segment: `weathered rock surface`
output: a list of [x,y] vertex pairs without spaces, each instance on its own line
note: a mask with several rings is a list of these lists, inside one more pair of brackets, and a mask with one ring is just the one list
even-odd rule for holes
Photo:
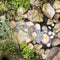
[[55,1],[53,5],[53,8],[56,9],[60,9],[60,1]]
[[54,46],[56,46],[60,44],[60,39],[58,38],[54,38],[52,44]]
[[19,43],[23,43],[21,42],[26,41],[27,43],[31,41],[31,39],[29,35],[25,32],[21,30],[18,32],[18,39]]
[[54,32],[56,32],[60,31],[60,22],[56,23],[55,27],[53,29]]
[[52,25],[53,24],[53,20],[52,19],[48,19],[47,24],[48,25]]
[[47,55],[47,60],[52,60],[53,57],[59,52],[59,48],[57,47],[55,47],[51,49],[50,50]]
[[42,22],[43,21],[42,17],[42,13],[41,15],[37,10],[33,9],[31,11],[30,9],[27,13],[27,16],[30,21],[35,22]]
[[54,9],[52,7],[49,3],[45,4],[44,3],[42,10],[45,15],[49,18],[53,18],[53,17],[55,13]]

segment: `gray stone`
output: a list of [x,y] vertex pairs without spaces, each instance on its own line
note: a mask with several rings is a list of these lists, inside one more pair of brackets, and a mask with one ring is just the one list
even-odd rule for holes
[[47,17],[52,19],[55,13],[54,9],[52,7],[49,3],[47,3],[43,5],[42,10],[43,12]]
[[52,42],[52,45],[55,46],[59,45],[60,43],[60,39],[58,38],[54,38]]
[[52,60],[53,57],[58,53],[59,49],[58,47],[55,47],[51,49],[50,50],[47,55],[47,60]]

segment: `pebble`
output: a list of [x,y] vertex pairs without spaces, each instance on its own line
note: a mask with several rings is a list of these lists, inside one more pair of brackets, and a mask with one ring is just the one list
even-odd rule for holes
[[60,9],[60,1],[55,1],[53,5],[53,8],[56,9]]
[[47,47],[50,47],[51,45],[51,43],[47,43]]
[[49,30],[48,35],[52,35],[52,32],[50,31]]
[[25,23],[30,27],[30,26],[34,26],[33,22],[29,22],[31,21]]
[[52,26],[53,27],[56,25],[53,23]]
[[34,47],[36,50],[40,50],[42,47],[42,45],[40,44],[35,44]]
[[29,45],[30,49],[33,49],[34,47],[32,43],[27,44]]
[[34,30],[34,26],[30,26],[28,29],[29,32],[34,32],[35,28]]
[[37,33],[36,32],[32,32],[32,35],[35,39],[37,37]]
[[45,26],[42,26],[42,31],[47,31],[47,29],[48,31],[47,26],[43,25]]
[[39,55],[42,54],[44,54],[44,49],[40,49],[39,51]]
[[35,29],[40,30],[41,29],[40,24],[35,24]]
[[54,46],[56,46],[60,44],[60,39],[58,38],[54,38],[52,44]]
[[53,20],[52,19],[48,19],[47,24],[48,25],[52,25],[53,24]]
[[43,12],[47,17],[52,19],[55,13],[55,11],[53,7],[48,3],[47,3],[43,5],[42,10]]
[[55,13],[60,13],[60,9],[59,9],[55,11],[57,12]]
[[59,31],[57,35],[58,37],[59,39],[60,37],[60,33]]
[[54,38],[53,34],[51,37],[50,35],[50,39],[53,39]]
[[59,19],[60,14],[55,13],[57,14],[54,15],[54,19],[57,20]]
[[49,42],[49,36],[47,34],[43,34],[42,39],[41,41],[43,41],[41,42],[45,44]]
[[51,26],[48,26],[49,29],[51,29]]
[[60,31],[60,22],[56,23],[56,24],[53,29],[53,33],[54,32],[58,33],[56,32]]

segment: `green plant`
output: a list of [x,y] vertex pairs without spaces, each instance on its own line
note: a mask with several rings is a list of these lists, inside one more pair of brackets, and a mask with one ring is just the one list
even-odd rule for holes
[[12,31],[9,25],[9,20],[4,17],[6,16],[0,16],[0,36],[7,37],[11,38],[12,34]]
[[11,54],[11,55],[15,54],[15,50],[16,48],[14,42],[12,40],[6,39],[8,40],[0,41],[0,52],[2,52],[4,54]]
[[0,6],[0,13],[6,11],[6,7],[5,6],[1,1]]
[[30,4],[29,0],[11,0],[10,3],[16,10],[20,7],[26,8],[24,9],[27,10],[30,8]]
[[21,53],[24,59],[25,58],[27,60],[37,60],[37,56],[36,58],[37,54],[31,49],[30,48],[25,42],[24,42],[20,44],[21,52]]

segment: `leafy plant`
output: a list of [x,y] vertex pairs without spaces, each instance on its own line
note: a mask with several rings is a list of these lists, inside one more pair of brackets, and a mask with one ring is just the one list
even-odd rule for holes
[[10,37],[11,39],[12,31],[9,25],[9,20],[4,17],[6,16],[0,16],[0,36]]
[[11,55],[15,54],[15,49],[16,49],[15,45],[12,40],[3,40],[5,41],[0,41],[0,51],[4,54],[13,54]]
[[5,6],[1,1],[0,6],[0,13],[6,11],[6,7]]
[[21,52],[21,53],[24,59],[25,58],[27,60],[37,60],[36,56],[38,55],[31,49],[30,48],[25,42],[24,42],[20,44]]
[[11,3],[14,8],[17,9],[20,7],[24,7],[27,11],[29,9],[30,5],[30,4],[29,0],[11,0]]

